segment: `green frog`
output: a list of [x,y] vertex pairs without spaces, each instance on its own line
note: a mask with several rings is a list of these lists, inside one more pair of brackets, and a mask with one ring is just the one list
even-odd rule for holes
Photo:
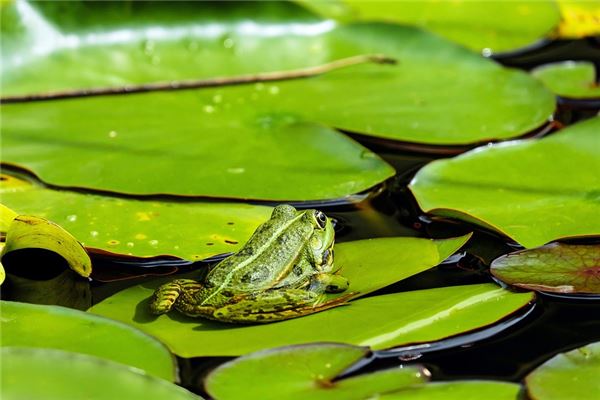
[[174,308],[185,315],[202,317],[223,322],[248,323],[263,323],[289,319],[345,304],[354,293],[349,293],[327,300],[325,293],[345,292],[349,286],[347,279],[338,274],[333,262],[334,229],[330,218],[320,211],[312,209],[298,211],[290,205],[280,205],[275,207],[269,220],[259,226],[241,250],[220,262],[211,269],[202,283],[191,279],[179,279],[161,286],[153,294],[150,307],[153,314],[163,314]]

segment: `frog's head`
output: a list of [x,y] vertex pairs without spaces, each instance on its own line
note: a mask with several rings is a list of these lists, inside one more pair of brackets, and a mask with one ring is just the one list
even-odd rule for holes
[[329,270],[333,263],[333,248],[335,237],[335,233],[331,218],[328,218],[323,212],[312,209],[310,210],[305,210],[305,218],[310,220],[313,228],[313,233],[309,241],[309,245],[314,256],[314,265],[317,269],[322,271]]

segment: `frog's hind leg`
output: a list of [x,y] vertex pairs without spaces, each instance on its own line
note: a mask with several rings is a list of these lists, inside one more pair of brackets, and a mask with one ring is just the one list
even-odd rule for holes
[[349,299],[354,293],[342,296],[321,303],[322,296],[313,292],[299,289],[278,289],[278,290],[255,295],[217,309],[213,314],[213,318],[219,321],[241,323],[263,323],[272,322],[294,318],[346,304]]
[[193,296],[196,292],[202,289],[202,285],[197,281],[189,279],[180,279],[164,284],[157,288],[152,296],[150,304],[150,309],[153,314],[163,314],[169,312],[177,301],[182,295],[188,298]]

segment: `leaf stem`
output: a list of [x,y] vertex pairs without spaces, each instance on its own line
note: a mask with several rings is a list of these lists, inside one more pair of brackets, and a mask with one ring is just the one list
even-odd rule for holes
[[268,82],[308,78],[324,74],[331,71],[365,63],[385,64],[392,65],[397,63],[396,59],[379,54],[358,55],[337,60],[320,65],[291,70],[260,73],[227,77],[217,77],[205,79],[167,82],[160,82],[137,85],[129,85],[117,87],[104,87],[31,94],[0,97],[0,104],[18,103],[87,97],[141,93],[146,92],[180,90],[226,86],[262,82]]

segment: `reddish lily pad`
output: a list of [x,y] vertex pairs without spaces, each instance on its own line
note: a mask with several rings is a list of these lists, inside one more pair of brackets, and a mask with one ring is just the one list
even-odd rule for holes
[[496,259],[491,266],[491,273],[501,280],[512,285],[532,290],[565,293],[600,293],[600,245],[572,245],[561,243],[552,243],[538,248],[515,252]]

